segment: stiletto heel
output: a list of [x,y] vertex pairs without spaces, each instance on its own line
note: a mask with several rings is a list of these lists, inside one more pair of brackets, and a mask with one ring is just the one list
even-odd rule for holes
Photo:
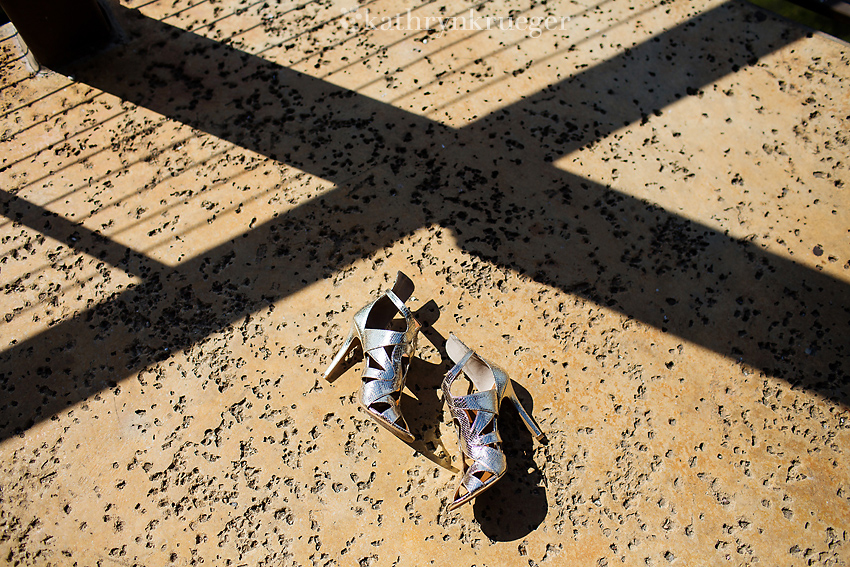
[[506,394],[513,403],[516,410],[528,430],[536,440],[541,440],[545,437],[544,433],[531,415],[524,408],[516,395],[513,387],[512,380],[509,381]]
[[359,346],[359,340],[354,326],[352,326],[347,338],[323,375],[324,379],[331,383],[335,381],[346,369],[345,361],[350,360],[349,354]]
[[[509,397],[517,407],[518,412],[531,433],[539,439],[545,435],[533,419],[522,407],[517,398],[510,379],[504,370],[480,357],[452,334],[446,344],[446,350],[455,365],[446,375],[442,384],[443,393],[458,429],[458,442],[462,455],[464,474],[447,509],[453,510],[470,501],[495,484],[507,471],[506,459],[501,447],[497,418],[500,405],[504,397]],[[477,391],[466,395],[456,396],[451,393],[452,385],[463,372]],[[467,459],[473,461],[469,465]]]
[[[399,271],[393,288],[354,314],[352,330],[323,376],[331,382],[346,370],[346,362],[354,359],[349,355],[356,347],[361,352],[365,362],[359,394],[359,404],[373,420],[406,442],[414,441],[398,405],[411,359],[414,354],[420,325],[404,302],[411,296],[414,288],[413,282]],[[404,330],[392,328],[396,313],[400,313],[404,320]]]

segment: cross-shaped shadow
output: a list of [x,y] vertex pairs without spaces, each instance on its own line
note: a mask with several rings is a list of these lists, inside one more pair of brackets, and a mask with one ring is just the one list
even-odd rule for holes
[[[849,291],[844,283],[705,226],[552,166],[551,161],[647,116],[796,39],[803,33],[739,21],[738,12],[723,4],[610,59],[461,129],[454,129],[125,9],[119,15],[132,38],[132,48],[118,47],[75,68],[76,80],[337,184],[335,189],[172,268],[5,193],[3,214],[142,278],[139,284],[0,353],[0,387],[3,391],[0,437],[5,438],[113,384],[228,325],[427,225],[441,225],[466,252],[619,312],[846,404],[845,349]],[[79,360],[73,346],[93,342],[101,346],[99,360]],[[273,252],[258,266],[255,251],[265,244]],[[219,88],[224,75],[232,88]]]

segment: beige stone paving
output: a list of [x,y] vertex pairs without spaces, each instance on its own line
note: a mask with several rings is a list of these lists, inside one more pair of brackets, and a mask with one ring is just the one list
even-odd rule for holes
[[[847,353],[850,273],[850,215],[846,193],[850,94],[847,46],[782,22],[745,3],[497,0],[492,2],[258,2],[157,0],[114,5],[126,42],[69,69],[30,77],[7,25],[0,39],[0,208],[0,559],[12,565],[754,565],[844,565],[850,562],[850,493]],[[499,421],[510,469],[504,479],[469,506],[447,513],[460,468],[454,430],[438,389],[448,363],[442,345],[450,331],[508,370],[549,438],[533,442],[511,409]],[[418,284],[411,305],[426,323],[401,406],[418,441],[408,447],[357,411],[358,368],[329,385],[319,379],[359,307],[390,286],[398,269]],[[564,28],[542,33],[493,29],[380,29],[381,22],[470,15],[564,18]]]

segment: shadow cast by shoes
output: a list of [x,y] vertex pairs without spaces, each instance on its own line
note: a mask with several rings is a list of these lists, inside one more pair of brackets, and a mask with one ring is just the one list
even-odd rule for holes
[[410,447],[436,464],[453,472],[458,472],[452,464],[451,456],[443,443],[439,425],[441,421],[443,401],[438,395],[442,373],[442,364],[435,364],[414,358],[409,369],[407,387],[417,397],[414,399],[405,393],[402,398],[401,406],[410,430],[416,438],[415,442],[409,443]]
[[[502,440],[502,448],[506,456],[508,467],[506,474],[491,488],[477,497],[473,503],[474,515],[486,536],[495,541],[512,541],[522,538],[537,528],[544,520],[548,512],[548,506],[544,475],[534,460],[534,440],[512,405],[503,403],[499,416],[499,429]],[[514,383],[516,393],[526,409],[533,409],[531,396],[524,388]],[[539,443],[547,444],[545,436]]]
[[412,360],[406,380],[407,387],[416,397],[418,401],[411,399],[407,394],[403,395],[402,408],[407,422],[416,439],[410,446],[416,451],[436,464],[453,472],[459,472],[452,464],[451,456],[443,443],[439,427],[442,418],[443,402],[439,394],[443,375],[447,369],[447,359],[433,338],[435,332],[432,326],[439,318],[440,314],[439,308],[435,301],[430,300],[415,312],[416,319],[422,324],[421,335],[436,348],[441,357],[441,363],[431,363],[417,357]]

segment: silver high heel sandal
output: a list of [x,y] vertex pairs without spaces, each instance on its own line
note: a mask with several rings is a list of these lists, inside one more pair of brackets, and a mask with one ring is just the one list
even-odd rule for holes
[[[481,358],[452,334],[446,343],[446,350],[455,365],[446,375],[442,384],[442,390],[458,428],[459,444],[463,454],[464,475],[448,507],[450,511],[470,501],[495,484],[507,471],[506,459],[500,445],[501,440],[497,427],[498,410],[504,397],[510,398],[527,428],[536,439],[541,440],[545,435],[534,420],[523,408],[514,392],[512,383],[505,371]],[[452,385],[461,374],[465,374],[477,391],[468,395],[453,396],[451,392]],[[473,461],[468,466],[467,459]]]
[[[363,355],[365,362],[359,394],[360,405],[376,422],[406,442],[414,442],[413,437],[400,411],[398,404],[404,385],[411,358],[414,354],[419,330],[421,326],[404,303],[412,294],[415,285],[406,275],[399,271],[394,286],[381,297],[362,308],[354,316],[351,332],[322,377],[332,383],[346,368],[345,361],[350,360],[349,354],[353,351],[355,356]],[[397,312],[404,316],[405,330],[393,330],[391,326]]]

